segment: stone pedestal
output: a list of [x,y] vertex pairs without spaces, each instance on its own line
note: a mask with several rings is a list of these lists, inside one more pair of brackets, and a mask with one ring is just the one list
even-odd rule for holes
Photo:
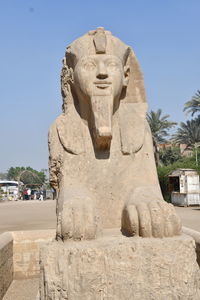
[[41,251],[41,267],[40,300],[56,300],[60,299],[77,300],[98,300],[102,299],[111,300],[177,300],[200,300],[200,277],[199,268],[196,262],[195,244],[193,239],[188,236],[180,236],[171,238],[155,239],[134,237],[130,238],[123,236],[118,232],[112,231],[107,231],[103,237],[93,241],[69,242],[64,243],[55,241],[47,244]]

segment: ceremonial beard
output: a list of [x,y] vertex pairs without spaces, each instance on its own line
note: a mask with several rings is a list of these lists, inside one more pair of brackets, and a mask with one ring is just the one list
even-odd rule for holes
[[93,94],[91,98],[91,105],[93,117],[93,135],[95,142],[95,147],[100,150],[109,150],[110,148],[111,141],[112,137],[112,123],[113,107],[113,103],[114,99],[111,86],[106,87],[105,89],[103,88],[99,88],[95,86],[93,92]]

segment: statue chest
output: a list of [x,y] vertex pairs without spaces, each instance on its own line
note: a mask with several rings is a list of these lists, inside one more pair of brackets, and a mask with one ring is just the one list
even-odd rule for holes
[[121,151],[113,152],[109,157],[106,153],[98,157],[92,156],[88,154],[76,155],[66,154],[66,159],[64,160],[63,171],[64,176],[65,180],[69,181],[77,182],[93,189],[107,189],[111,190],[113,189],[118,190],[117,186],[122,186],[122,183],[126,184],[134,180],[135,176],[139,173],[140,168],[140,164],[138,159],[134,159],[136,155],[123,155]]

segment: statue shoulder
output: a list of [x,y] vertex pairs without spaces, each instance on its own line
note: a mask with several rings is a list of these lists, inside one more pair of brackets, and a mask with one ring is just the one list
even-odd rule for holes
[[59,116],[52,124],[49,129],[48,134],[48,140],[49,150],[51,150],[51,147],[55,144],[59,143],[59,140],[57,128],[60,121],[60,117],[62,116]]
[[49,129],[48,136],[49,158],[49,167],[50,183],[52,187],[56,190],[58,189],[58,175],[60,171],[60,168],[62,164],[63,158],[63,154],[64,150],[60,142],[58,134],[58,123],[59,125],[62,114],[61,116],[60,116],[56,119],[50,127]]
[[145,103],[122,103],[120,104],[119,113],[120,133],[121,139],[121,147],[122,153],[126,155],[129,154],[138,152],[142,147],[144,143],[146,133],[147,133],[148,129],[148,125],[146,121],[147,104]]
[[79,115],[76,113],[74,108],[69,107],[69,108],[66,114],[61,114],[55,121],[51,126],[49,130],[49,146],[59,144],[63,149],[69,153],[77,155],[85,152],[84,139],[83,133],[82,130],[82,122]]
[[48,137],[51,139],[55,134],[55,136],[58,135],[57,128],[58,127],[60,123],[63,118],[63,115],[62,114],[57,117],[57,118],[51,125],[48,132]]

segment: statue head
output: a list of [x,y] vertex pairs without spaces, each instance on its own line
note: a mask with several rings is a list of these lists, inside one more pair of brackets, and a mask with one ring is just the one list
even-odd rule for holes
[[126,90],[129,82],[130,68],[130,54],[133,53],[131,49],[108,31],[106,31],[101,27],[91,31],[82,37],[74,41],[71,45],[67,47],[66,53],[63,62],[63,68],[61,76],[61,83],[64,102],[63,108],[66,113],[69,103],[74,104],[81,117],[87,121],[95,143],[95,147],[99,149],[109,149],[112,137],[112,116],[117,110],[122,99],[126,98],[127,94]]

